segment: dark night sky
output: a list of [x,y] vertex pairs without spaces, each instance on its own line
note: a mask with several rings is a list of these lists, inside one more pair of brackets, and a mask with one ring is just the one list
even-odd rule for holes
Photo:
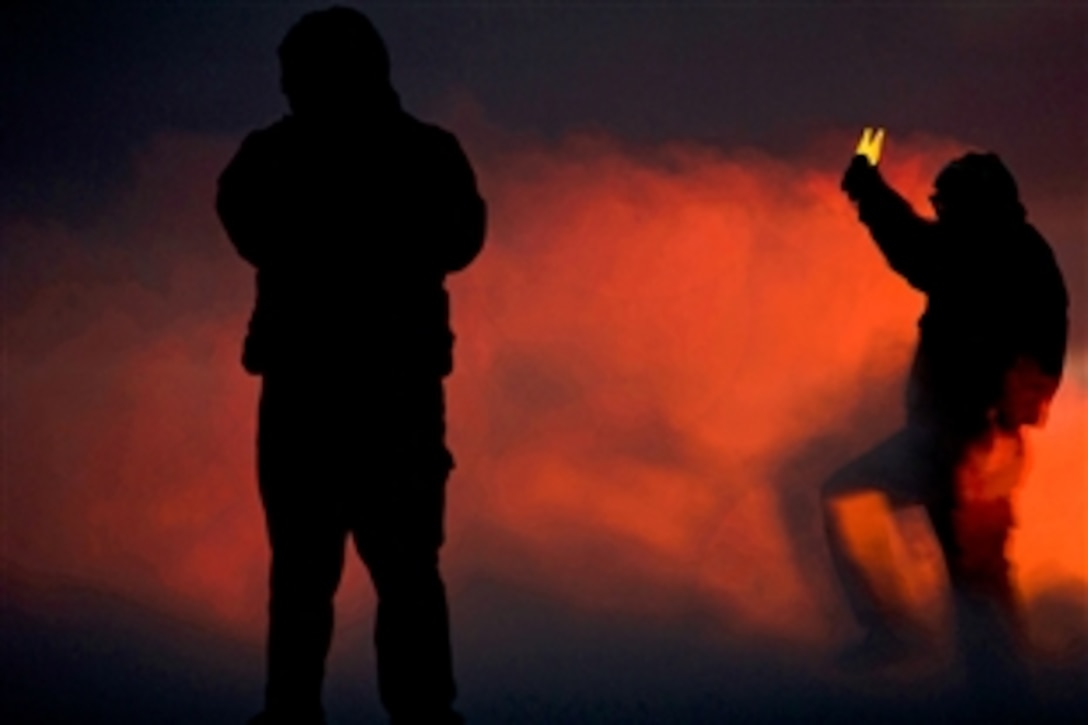
[[[823,128],[882,123],[898,134],[917,132],[956,138],[1003,153],[1028,191],[1082,197],[1088,148],[1084,83],[1086,12],[1082,2],[933,3],[929,2],[586,2],[394,2],[363,5],[386,37],[394,62],[394,75],[407,107],[427,117],[439,114],[452,97],[470,97],[500,127],[555,137],[573,129],[598,128],[639,143],[692,138],[727,147],[747,145],[790,152]],[[3,63],[2,211],[56,215],[90,209],[124,173],[132,151],[163,128],[235,135],[276,117],[282,111],[272,51],[291,22],[314,3],[80,2],[7,3],[0,37]]]
[[[460,356],[451,389],[459,460],[448,550],[462,701],[473,722],[806,722],[823,717],[910,722],[966,713],[962,691],[940,671],[869,689],[828,673],[828,598],[815,539],[787,528],[810,518],[812,484],[891,427],[918,301],[882,266],[835,187],[860,127],[886,125],[888,176],[924,201],[927,181],[954,149],[997,151],[1017,176],[1031,219],[1052,243],[1072,294],[1073,350],[1062,402],[1038,463],[1068,499],[1037,494],[1024,500],[1024,562],[1044,563],[1024,576],[1050,657],[1037,665],[1048,715],[1083,713],[1088,654],[1088,501],[1084,496],[1088,323],[1088,5],[1082,1],[998,2],[594,2],[404,2],[349,3],[367,12],[390,46],[394,82],[408,111],[458,132],[490,202],[494,229],[480,263],[452,285]],[[282,115],[274,49],[293,21],[322,2],[8,0],[0,11],[0,251],[3,326],[0,665],[4,722],[237,723],[258,703],[264,550],[250,462],[255,384],[238,369],[235,355],[251,296],[249,270],[234,257],[211,212],[215,176],[245,133]],[[328,690],[335,723],[378,713],[368,641],[370,594],[354,569]]]

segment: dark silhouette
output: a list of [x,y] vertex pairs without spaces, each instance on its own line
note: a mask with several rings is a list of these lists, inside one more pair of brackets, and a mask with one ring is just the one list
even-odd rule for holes
[[864,568],[839,504],[859,493],[878,492],[894,507],[923,504],[944,556],[953,593],[957,637],[971,676],[1019,659],[1020,619],[1005,546],[1013,520],[1009,492],[1022,475],[1024,452],[1021,426],[1044,424],[1046,409],[1061,379],[1067,338],[1067,293],[1049,245],[1028,222],[1013,177],[994,154],[970,153],[950,163],[937,177],[932,202],[938,218],[933,222],[919,217],[862,155],[854,158],[841,183],[892,268],[928,298],[907,390],[907,424],[901,431],[835,473],[822,491],[832,553],[855,613],[868,635],[858,653],[874,664],[885,655],[899,656],[909,649],[911,621],[897,600],[894,583]]
[[220,178],[216,209],[238,253],[257,269],[257,300],[244,346],[243,363],[247,371],[263,377],[259,411],[258,478],[272,553],[265,709],[253,722],[299,725],[325,722],[320,693],[333,627],[333,598],[339,584],[348,535],[371,575],[378,599],[375,635],[380,696],[394,723],[460,723],[455,711],[447,606],[437,558],[443,538],[445,484],[454,462],[444,443],[445,426],[443,380],[452,370],[452,344],[445,276],[468,265],[480,251],[485,233],[485,209],[471,168],[454,135],[405,114],[390,83],[387,48],[367,18],[352,9],[334,8],[305,15],[288,33],[279,48],[282,87],[292,112],[270,127],[250,133]]

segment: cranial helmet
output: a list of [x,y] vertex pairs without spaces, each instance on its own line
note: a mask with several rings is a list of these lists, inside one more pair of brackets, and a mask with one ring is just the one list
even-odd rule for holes
[[360,12],[347,7],[334,7],[305,15],[289,30],[278,49],[281,71],[281,86],[293,108],[342,106],[353,98],[378,95],[389,88],[390,60],[385,44],[370,20]]
[[1014,178],[996,154],[971,152],[949,163],[938,175],[934,183],[935,189],[933,200],[939,216],[943,217],[953,215],[958,217],[983,215],[990,217],[1001,217],[1012,215],[1024,216],[1024,211],[1019,199],[1019,192]]

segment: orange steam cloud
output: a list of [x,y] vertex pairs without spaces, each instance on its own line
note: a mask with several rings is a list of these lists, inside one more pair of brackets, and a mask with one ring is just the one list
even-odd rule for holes
[[[499,578],[575,607],[669,619],[699,608],[753,635],[812,641],[826,637],[825,613],[837,607],[820,546],[815,493],[824,476],[899,425],[899,394],[923,300],[888,269],[837,186],[842,165],[680,145],[635,152],[602,138],[577,137],[552,147],[496,152],[471,148],[493,216],[488,246],[474,267],[450,280],[457,337],[456,369],[449,383],[451,444],[459,464],[451,480],[446,567],[455,599],[480,577]],[[4,231],[37,283],[20,293],[7,330],[8,434],[4,560],[30,576],[74,578],[250,639],[260,637],[266,557],[252,464],[256,382],[242,374],[236,357],[252,291],[250,273],[233,255],[211,212],[212,184],[232,145],[167,136],[146,151],[137,169],[138,186],[112,217],[85,231],[17,224]],[[1058,396],[1048,428],[1035,435],[1035,468],[1021,496],[1016,560],[1028,596],[1088,581],[1084,557],[1085,384],[1072,373]],[[962,149],[954,143],[892,140],[883,171],[921,210],[937,168]],[[348,581],[348,601],[370,598],[356,572]],[[850,133],[835,142],[849,153]]]

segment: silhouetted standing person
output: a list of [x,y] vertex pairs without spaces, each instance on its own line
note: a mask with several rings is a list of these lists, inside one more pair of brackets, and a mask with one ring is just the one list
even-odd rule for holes
[[903,430],[836,473],[824,490],[830,544],[860,623],[866,627],[870,654],[890,653],[899,649],[907,619],[888,584],[861,570],[849,532],[835,505],[858,492],[875,491],[886,495],[892,507],[924,504],[945,559],[954,596],[957,633],[972,677],[1002,658],[1015,662],[1019,637],[1019,614],[1005,549],[1013,520],[1009,492],[1023,472],[1023,425],[1043,425],[1047,407],[1061,379],[1067,339],[1067,297],[1063,279],[1048,244],[1027,221],[1013,177],[994,154],[969,153],[947,165],[935,179],[935,222],[919,217],[862,155],[854,158],[841,183],[892,268],[927,297],[907,391],[908,421]]
[[375,636],[380,696],[394,723],[460,723],[455,711],[447,606],[437,558],[442,541],[446,479],[454,463],[445,445],[443,378],[452,371],[452,340],[445,276],[467,266],[482,249],[486,211],[469,164],[454,135],[405,114],[390,83],[388,52],[368,18],[351,9],[334,8],[305,15],[288,33],[279,48],[282,87],[292,112],[277,123],[249,135],[220,178],[216,209],[238,253],[257,269],[257,298],[242,356],[247,371],[263,377],[259,411],[258,478],[272,553],[265,710],[254,722],[299,725],[324,722],[321,694],[325,661],[333,629],[333,598],[340,579],[348,536],[367,567],[378,597]]

